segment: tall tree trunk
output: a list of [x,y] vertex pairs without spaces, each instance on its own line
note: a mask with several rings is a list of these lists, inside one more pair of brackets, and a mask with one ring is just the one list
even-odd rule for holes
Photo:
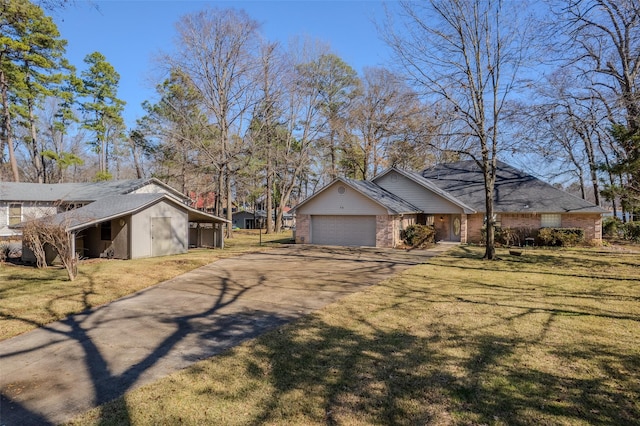
[[495,178],[495,166],[492,167],[491,161],[487,159],[483,160],[484,165],[483,170],[485,182],[485,196],[486,218],[486,245],[484,258],[488,260],[493,260],[496,258],[495,249],[495,236],[494,205],[493,201]]
[[266,207],[265,211],[266,217],[266,234],[272,234],[274,230],[272,221],[273,213],[273,175],[270,154],[270,147],[268,147],[269,153],[267,156],[266,185]]
[[230,225],[232,222],[232,209],[233,205],[232,201],[231,180],[231,176],[229,171],[228,166],[225,166],[225,178],[226,192],[225,190],[226,196],[226,218],[229,222],[227,229],[227,238],[232,238],[233,236],[232,226]]
[[223,210],[222,204],[223,198],[222,196],[223,192],[223,173],[222,169],[219,169],[218,174],[217,191],[215,203],[215,215],[222,218]]
[[31,144],[32,160],[35,170],[38,183],[44,183],[45,179],[44,172],[43,160],[38,145],[37,138],[36,119],[34,114],[32,101],[28,101],[28,107],[29,121]]
[[[131,151],[134,163],[137,178],[140,179],[144,176],[141,163],[140,158],[137,147],[136,148],[135,141],[131,138],[129,138],[129,139],[131,143]],[[182,191],[184,194],[184,187]]]
[[9,109],[8,91],[8,84],[6,80],[6,74],[0,69],[0,85],[2,93],[3,119],[3,123],[4,143],[8,146],[9,158],[14,181],[19,183],[20,177],[18,167],[13,145],[13,141],[11,121],[11,117]]

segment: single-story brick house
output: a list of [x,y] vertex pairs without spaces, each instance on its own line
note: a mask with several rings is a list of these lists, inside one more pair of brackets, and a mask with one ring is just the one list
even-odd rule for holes
[[[394,247],[400,242],[400,231],[412,224],[431,224],[436,228],[436,240],[478,244],[481,240],[485,217],[483,174],[474,161],[462,161],[454,163],[439,165],[419,173],[390,168],[369,181],[360,181],[338,178],[295,207],[296,219],[296,243],[357,246]],[[496,224],[502,227],[538,229],[548,227],[582,228],[587,241],[602,240],[602,214],[607,211],[499,161],[496,176],[494,207]]]
[[223,226],[229,221],[188,207],[189,197],[156,179],[129,180],[88,183],[47,184],[0,182],[0,238],[20,240],[23,223],[32,220],[46,220],[63,226],[73,237],[77,252],[83,257],[104,257],[128,259],[184,253],[191,247],[223,247]]

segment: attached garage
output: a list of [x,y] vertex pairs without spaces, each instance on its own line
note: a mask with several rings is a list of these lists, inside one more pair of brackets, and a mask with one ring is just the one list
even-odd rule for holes
[[382,188],[367,181],[360,181],[344,178],[337,179],[294,208],[296,219],[295,243],[344,246],[394,247],[399,243],[401,230],[415,219],[418,209]]
[[369,215],[346,216],[334,215],[313,215],[311,218],[311,243],[322,245],[357,246],[376,246],[376,217]]

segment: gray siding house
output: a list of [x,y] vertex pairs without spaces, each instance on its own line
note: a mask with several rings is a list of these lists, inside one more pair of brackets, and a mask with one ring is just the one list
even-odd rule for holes
[[[485,223],[484,182],[482,173],[473,160],[441,165],[417,173],[393,168],[387,170],[368,181],[357,181],[339,178],[295,207],[296,221],[296,243],[356,246],[394,247],[400,242],[400,232],[413,223],[434,225],[437,240],[467,243],[480,243],[482,236],[482,229]],[[602,240],[602,215],[606,210],[573,196],[504,163],[499,163],[496,177],[494,206],[497,224],[503,227],[536,229],[548,227],[582,228],[588,241]]]
[[0,236],[6,239],[20,239],[20,223],[32,220],[48,221],[64,227],[73,237],[77,251],[81,257],[100,257],[129,259],[185,253],[189,247],[223,247],[223,228],[227,221],[209,214],[192,209],[187,205],[188,197],[155,179],[132,180],[93,183],[55,184],[0,183]]

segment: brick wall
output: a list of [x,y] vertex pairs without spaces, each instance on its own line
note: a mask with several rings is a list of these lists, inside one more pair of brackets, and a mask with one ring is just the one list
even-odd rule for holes
[[602,241],[602,218],[600,214],[564,214],[562,217],[562,227],[567,228],[580,228],[584,230],[585,240],[586,242],[597,241]]
[[476,214],[467,215],[467,243],[480,243],[482,236],[481,230],[484,223],[484,214],[480,213]]
[[501,213],[499,216],[500,223],[502,228],[524,228],[539,229],[541,225],[541,215],[534,213],[503,214]]
[[396,234],[399,234],[399,218],[387,215],[378,215],[376,218],[376,247],[391,248],[395,247],[397,239]]
[[467,230],[468,232],[468,219],[466,214],[462,214],[461,217],[460,243],[465,244],[468,242]]
[[[601,241],[602,237],[602,219],[600,214],[562,214],[562,219],[561,226],[565,228],[579,228],[584,229],[585,235],[585,241],[589,242],[594,240]],[[541,215],[534,213],[507,214],[501,213],[499,216],[500,225],[504,228],[529,228],[537,230],[541,227]],[[467,215],[467,242],[472,243],[479,243],[482,237],[481,233],[481,229],[484,224],[484,214]]]
[[296,227],[295,244],[306,244],[310,243],[310,228],[311,224],[310,219],[310,215],[304,214],[296,214]]

